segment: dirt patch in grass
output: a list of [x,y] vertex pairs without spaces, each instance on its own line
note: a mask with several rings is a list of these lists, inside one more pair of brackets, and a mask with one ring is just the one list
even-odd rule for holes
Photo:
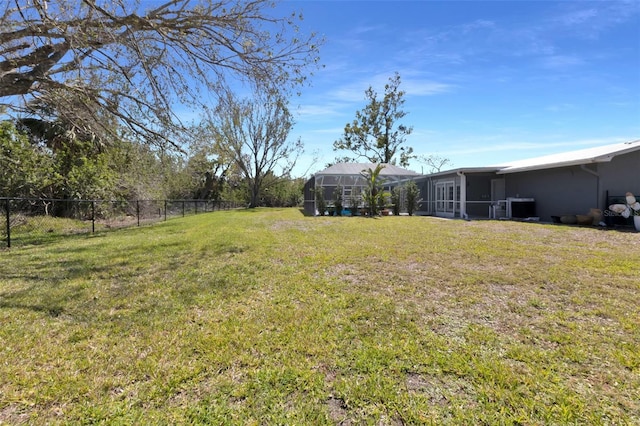
[[406,386],[409,394],[423,396],[427,398],[431,404],[442,406],[447,406],[455,395],[464,395],[468,396],[467,404],[473,405],[473,386],[464,379],[450,375],[440,375],[436,376],[416,373],[408,373],[406,379]]
[[10,404],[0,409],[0,424],[26,424],[29,418],[29,412],[23,407],[18,404]]
[[330,397],[327,401],[328,410],[329,414],[329,418],[336,424],[346,426],[352,424],[348,417],[348,411],[344,401],[342,399],[334,397]]

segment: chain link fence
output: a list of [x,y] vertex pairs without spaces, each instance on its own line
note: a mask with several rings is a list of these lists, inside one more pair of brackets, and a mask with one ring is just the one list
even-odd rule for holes
[[61,235],[66,235],[97,232],[115,228],[131,227],[166,220],[170,218],[220,210],[226,210],[239,207],[238,203],[229,201],[195,200],[141,200],[129,201],[83,200],[9,198],[0,198],[0,223],[4,222],[0,234],[0,239],[8,249],[13,245],[26,244],[41,244]]

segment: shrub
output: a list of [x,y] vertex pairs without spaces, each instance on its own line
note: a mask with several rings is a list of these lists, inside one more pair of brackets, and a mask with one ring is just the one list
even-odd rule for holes
[[416,210],[419,204],[422,200],[420,197],[420,191],[417,185],[414,181],[409,181],[405,186],[407,206],[408,215],[412,216]]
[[327,207],[325,198],[324,197],[324,190],[321,186],[316,186],[314,190],[316,205],[316,207],[318,211],[320,216],[324,216]]

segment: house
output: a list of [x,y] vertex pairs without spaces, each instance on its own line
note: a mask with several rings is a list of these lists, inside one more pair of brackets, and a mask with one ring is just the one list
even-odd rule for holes
[[[382,174],[386,179],[388,188],[401,185],[409,180],[415,181],[420,190],[421,198],[416,214],[455,218],[524,218],[535,217],[542,221],[551,222],[553,216],[574,215],[584,215],[594,208],[604,210],[628,191],[640,196],[640,139],[630,142],[620,143],[533,158],[496,166],[460,168],[424,175],[387,164]],[[360,171],[376,167],[371,164],[340,163],[317,173],[305,185],[305,210],[313,214],[315,210],[313,187],[323,187],[325,197],[330,203],[333,198],[333,192],[338,185],[342,186],[344,199],[360,193],[365,184]]]
[[[363,207],[362,194],[367,185],[366,180],[363,173],[369,169],[373,170],[378,165],[371,163],[338,163],[316,173],[305,183],[304,192],[304,206],[305,214],[312,215],[316,214],[315,189],[321,190],[328,205],[332,205],[336,197],[336,190],[339,190],[345,205],[351,206],[353,202]],[[383,164],[384,167],[380,173],[381,178],[385,181],[386,189],[409,179],[414,179],[422,175],[413,171],[407,170],[391,164]]]
[[461,217],[489,217],[489,212],[495,200],[505,199],[503,183],[503,179],[499,178],[496,174],[500,169],[499,167],[476,167],[472,168],[459,168],[422,176],[414,180],[418,186],[422,199],[418,205],[417,215],[431,215],[450,218]]
[[553,216],[584,214],[595,208],[605,210],[615,197],[619,197],[629,191],[640,195],[640,140],[615,144],[534,158],[491,167],[461,168],[419,177],[416,181],[424,198],[418,213],[446,217],[494,218],[501,217],[517,218],[537,217],[542,221],[551,221]]

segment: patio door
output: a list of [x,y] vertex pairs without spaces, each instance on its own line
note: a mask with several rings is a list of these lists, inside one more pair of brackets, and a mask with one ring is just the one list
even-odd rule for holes
[[455,217],[455,202],[456,198],[455,189],[455,181],[448,181],[446,182],[440,182],[436,183],[436,197],[435,210],[436,216],[447,217]]
[[502,177],[502,179],[491,179],[491,201],[496,202],[500,200],[504,200],[506,198],[505,181]]
[[506,209],[506,196],[505,181],[504,177],[499,179],[491,179],[491,204],[489,212],[489,218],[496,219],[506,217],[507,214]]

